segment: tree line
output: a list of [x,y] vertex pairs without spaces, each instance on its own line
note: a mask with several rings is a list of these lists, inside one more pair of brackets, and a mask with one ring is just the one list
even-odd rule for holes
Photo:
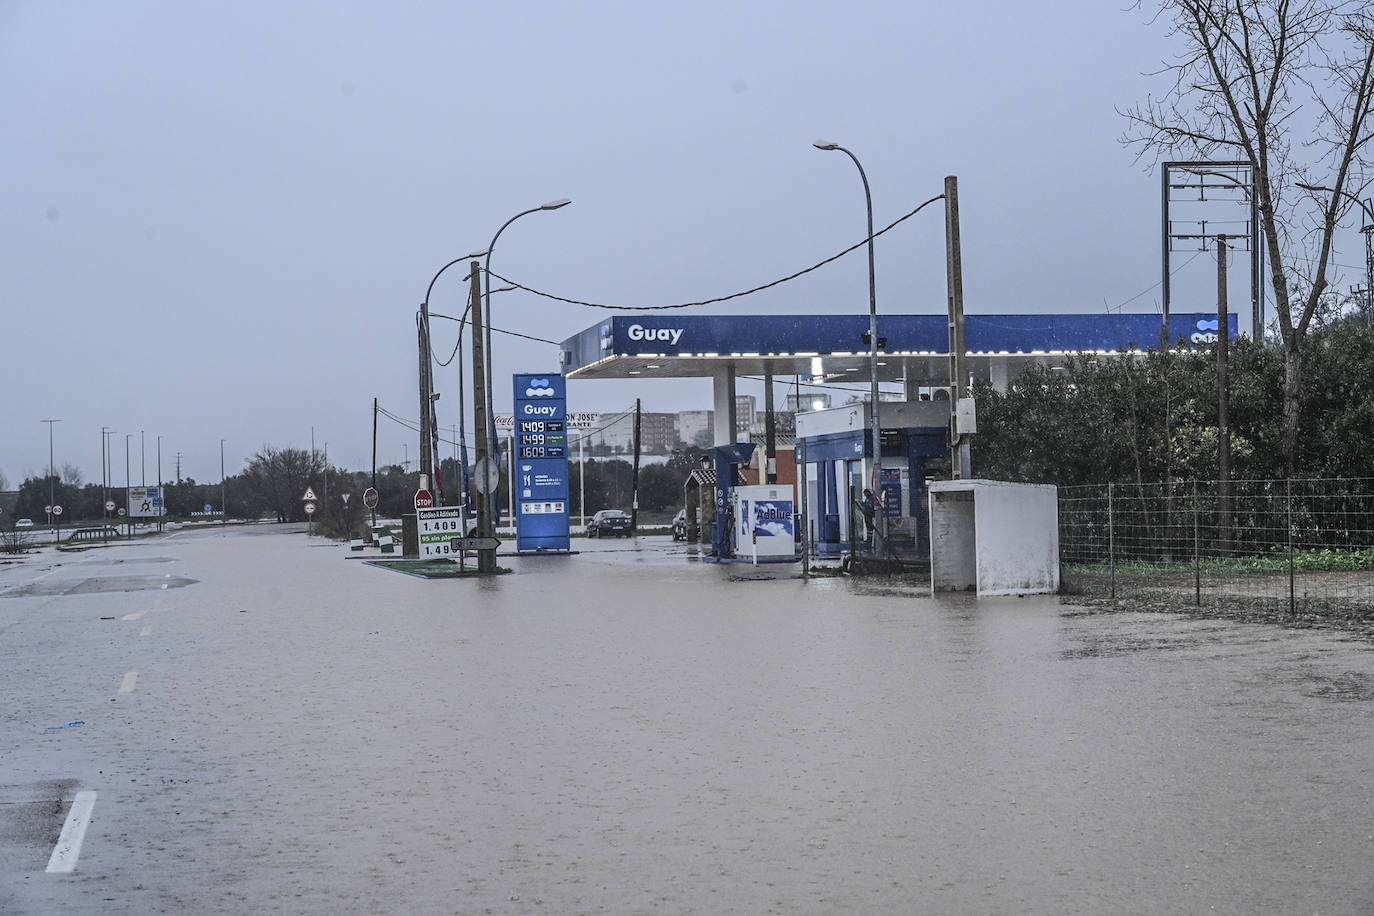
[[[1215,479],[1218,466],[1217,377],[1214,347],[1180,351],[1128,351],[1115,356],[1085,355],[1070,359],[1063,369],[1031,366],[1001,394],[985,383],[976,387],[979,432],[974,441],[974,469],[978,477],[1066,485],[1107,482],[1154,482],[1188,478]],[[1374,329],[1364,320],[1345,320],[1318,327],[1303,339],[1304,376],[1291,477],[1371,477],[1371,445],[1374,441],[1374,400],[1368,381],[1374,377]],[[1230,344],[1230,392],[1231,476],[1235,479],[1275,479],[1289,476],[1286,454],[1285,364],[1289,353],[1242,336]]]

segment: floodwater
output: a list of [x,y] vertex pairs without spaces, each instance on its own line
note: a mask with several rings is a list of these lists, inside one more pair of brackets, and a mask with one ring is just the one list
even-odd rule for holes
[[[794,566],[717,565],[664,538],[585,543],[581,556],[509,558],[514,574],[484,581],[426,581],[367,566],[337,546],[298,534],[247,537],[232,530],[171,538],[0,567],[0,753],[0,911],[24,913],[1236,913],[1374,913],[1374,646],[1338,634],[1133,613],[1094,614],[1050,598],[935,598],[887,580],[800,579]],[[99,792],[78,866],[69,876],[43,872],[75,791]],[[101,576],[186,580],[170,589],[100,589]]]

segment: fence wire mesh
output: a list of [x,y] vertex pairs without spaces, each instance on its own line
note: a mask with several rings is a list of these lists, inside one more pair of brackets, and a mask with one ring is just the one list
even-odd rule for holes
[[1062,580],[1066,592],[1115,597],[1142,596],[1206,606],[1222,605],[1302,611],[1346,611],[1363,617],[1374,611],[1374,478],[1328,479],[1217,481],[1178,481],[1155,484],[1102,484],[1059,488],[1059,520]]

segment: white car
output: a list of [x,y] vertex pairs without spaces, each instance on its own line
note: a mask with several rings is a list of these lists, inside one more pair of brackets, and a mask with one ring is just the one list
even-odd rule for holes
[[27,528],[33,528],[34,524],[33,520],[29,518],[21,518],[16,521],[15,526],[16,529]]

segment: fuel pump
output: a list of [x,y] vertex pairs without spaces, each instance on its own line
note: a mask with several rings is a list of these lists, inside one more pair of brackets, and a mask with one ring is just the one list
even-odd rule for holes
[[756,443],[732,443],[711,447],[710,452],[715,472],[715,516],[711,530],[712,554],[718,558],[731,558],[735,556],[734,531],[735,524],[731,495],[739,467],[748,465],[756,447]]

